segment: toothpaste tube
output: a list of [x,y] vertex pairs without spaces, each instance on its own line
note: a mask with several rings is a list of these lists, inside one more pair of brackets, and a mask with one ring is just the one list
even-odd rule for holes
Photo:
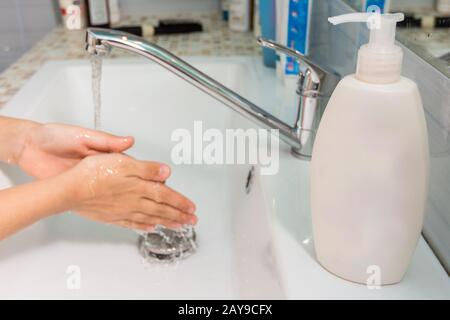
[[[309,50],[309,38],[312,2],[314,0],[277,0],[277,19],[280,19],[281,23],[277,23],[277,31],[277,40],[283,44],[304,54],[307,55]],[[277,68],[278,73],[281,77],[285,85],[295,85],[299,71],[301,67],[295,59],[280,54],[278,61]]]

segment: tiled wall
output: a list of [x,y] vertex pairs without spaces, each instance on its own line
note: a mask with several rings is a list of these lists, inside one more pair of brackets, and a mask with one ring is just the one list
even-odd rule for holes
[[406,8],[424,9],[428,9],[433,8],[435,4],[435,0],[391,0],[391,6],[392,10],[396,10],[400,9],[404,10]]
[[[435,3],[435,0],[390,0],[390,4],[391,12],[402,10],[409,10],[413,11],[420,10],[428,10],[434,7]],[[357,10],[361,10],[363,0],[343,0],[347,3],[351,4],[355,8],[357,8]]]
[[31,47],[54,27],[56,22],[52,0],[0,0],[0,72],[19,57]]
[[123,14],[133,16],[140,16],[153,15],[159,13],[170,13],[177,12],[175,13],[190,12],[218,12],[219,8],[219,0],[118,0]]
[[[50,31],[56,25],[55,8],[57,5],[57,0],[0,0],[0,72],[21,56],[25,52]],[[153,15],[158,13],[185,12],[218,12],[219,8],[219,0],[119,0],[123,15],[138,16],[144,16]]]
[[[435,252],[450,273],[450,155],[450,79],[434,68],[407,48],[403,47],[405,54],[404,58],[403,75],[415,81],[418,85],[423,101],[426,114],[429,139],[431,160],[430,179],[430,188],[423,233]],[[320,63],[327,65],[341,74],[346,75],[353,73],[356,67],[357,51],[360,46],[368,41],[368,31],[364,24],[349,24],[336,27],[332,26],[326,22],[327,17],[351,12],[352,8],[340,0],[321,0],[315,1],[313,13],[314,17],[311,33],[311,56]]]

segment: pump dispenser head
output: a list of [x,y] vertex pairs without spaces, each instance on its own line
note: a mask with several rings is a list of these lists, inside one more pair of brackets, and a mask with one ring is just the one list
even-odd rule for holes
[[401,48],[395,44],[396,23],[404,20],[404,13],[389,14],[371,13],[352,13],[329,18],[329,22],[335,25],[351,22],[366,22],[370,30],[370,39],[369,43],[361,47],[358,54],[358,62],[356,76],[359,80],[367,82],[383,84],[396,82],[400,79],[403,59],[403,52]]

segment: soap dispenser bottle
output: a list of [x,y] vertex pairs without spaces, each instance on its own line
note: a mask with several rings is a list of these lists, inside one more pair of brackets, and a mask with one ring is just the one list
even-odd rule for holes
[[330,272],[340,277],[357,283],[386,285],[399,282],[405,273],[415,250],[421,232],[428,189],[429,152],[425,117],[419,92],[415,82],[401,76],[403,53],[401,48],[395,45],[396,23],[404,19],[404,14],[353,13],[328,19],[333,24],[352,22],[367,22],[370,29],[370,42],[359,49],[357,72],[342,79],[329,101],[318,130],[312,155],[311,172],[311,201],[313,232],[316,254],[319,263]]

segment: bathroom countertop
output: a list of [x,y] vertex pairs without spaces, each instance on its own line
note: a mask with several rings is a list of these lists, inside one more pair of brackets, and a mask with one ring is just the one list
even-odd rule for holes
[[[157,36],[147,38],[178,55],[185,56],[248,56],[261,54],[252,32],[241,33],[230,31],[227,26],[217,14],[205,14],[201,15],[189,14],[167,14],[159,18],[170,18],[193,19],[201,21],[204,28],[204,32],[181,35]],[[69,31],[59,26],[47,35],[13,64],[0,74],[0,109],[4,106],[20,89],[27,81],[46,61],[53,60],[84,59],[89,58],[84,48],[85,31]],[[157,17],[130,18],[125,16],[121,25],[133,25],[147,23],[156,24]],[[111,54],[110,58],[130,57],[129,53],[114,50]]]

